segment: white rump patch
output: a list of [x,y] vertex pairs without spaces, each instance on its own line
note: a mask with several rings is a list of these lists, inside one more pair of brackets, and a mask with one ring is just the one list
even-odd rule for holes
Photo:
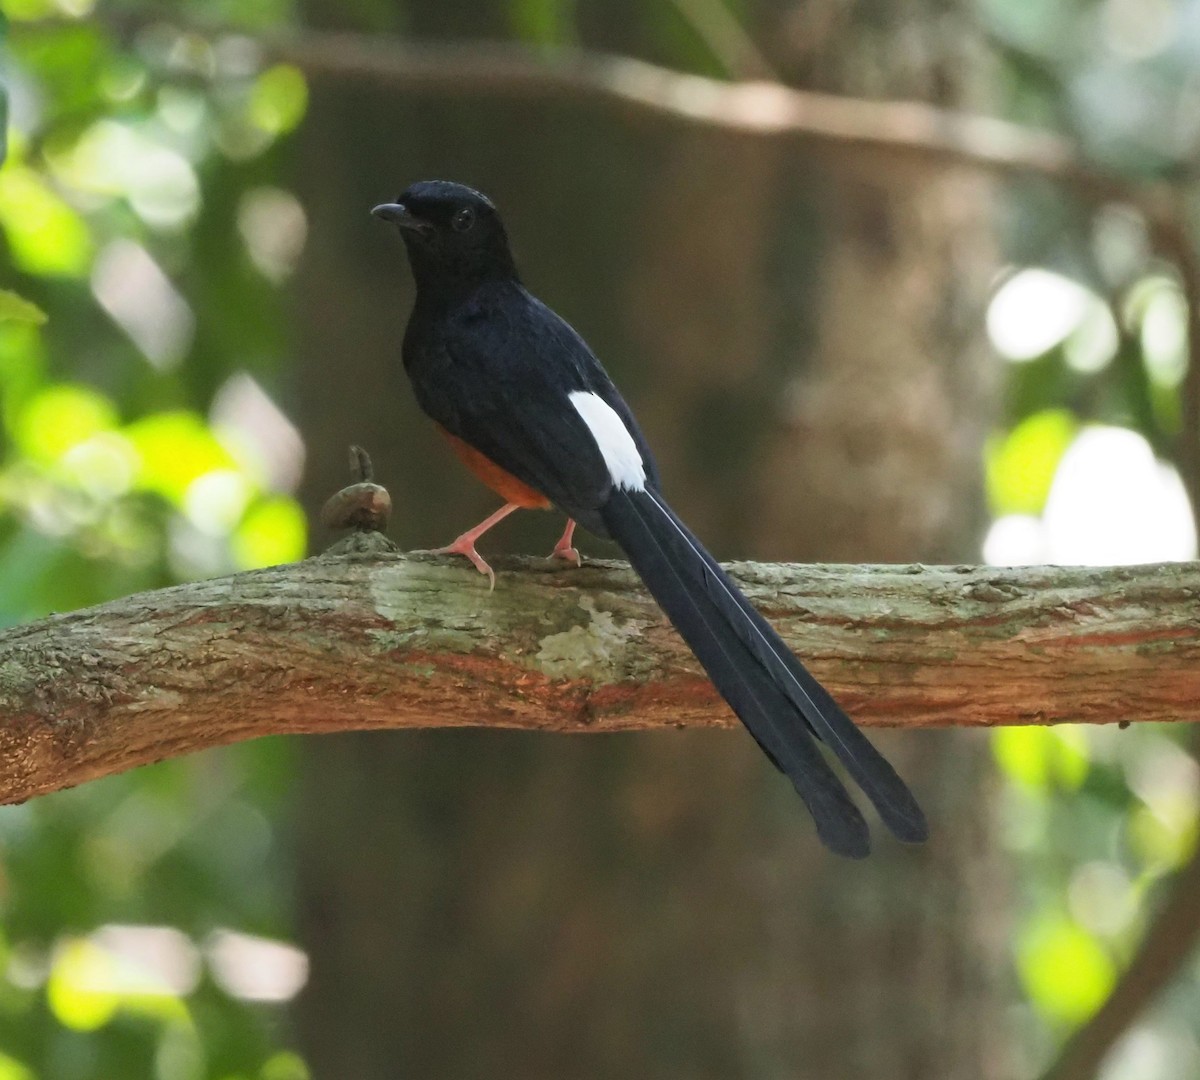
[[588,427],[603,457],[613,482],[618,488],[637,491],[644,490],[646,475],[643,461],[632,436],[616,411],[594,392],[576,391],[569,394],[569,399]]

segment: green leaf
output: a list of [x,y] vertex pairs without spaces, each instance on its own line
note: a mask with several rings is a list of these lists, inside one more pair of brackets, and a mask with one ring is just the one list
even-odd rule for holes
[[264,1062],[260,1074],[261,1080],[310,1080],[311,1075],[306,1064],[300,1056],[290,1051],[281,1051],[274,1054]]
[[293,65],[279,64],[268,69],[259,76],[251,94],[249,111],[252,121],[263,130],[276,135],[285,133],[296,127],[303,117],[306,110],[308,97],[307,86],[303,73]]
[[1191,806],[1167,807],[1168,813],[1158,812],[1144,804],[1134,807],[1127,820],[1126,827],[1128,839],[1131,847],[1145,865],[1160,870],[1175,870],[1196,851],[1198,827],[1195,813]]
[[249,512],[233,538],[232,549],[238,566],[244,570],[298,560],[304,556],[307,539],[306,521],[303,512],[294,500],[286,497],[275,497],[261,502]]
[[0,1080],[36,1080],[34,1072],[27,1066],[4,1053],[0,1053]]
[[109,399],[89,387],[76,384],[55,384],[37,393],[20,411],[14,422],[14,440],[19,450],[34,461],[46,464],[56,462],[69,450],[100,432],[113,429],[118,421],[115,407]]
[[1029,789],[1042,790],[1048,787],[1050,771],[1045,729],[1035,727],[1002,727],[993,732],[991,743],[993,755],[997,763],[1008,778]]
[[1052,761],[1053,773],[1060,787],[1065,790],[1078,790],[1087,778],[1092,763],[1086,732],[1074,725],[1064,725],[1048,729],[1053,742]]
[[575,5],[567,0],[513,0],[509,13],[510,21],[518,37],[529,43],[544,46],[568,44],[574,37],[572,22]]
[[1056,787],[1066,790],[1078,790],[1087,776],[1091,764],[1085,734],[1070,726],[1052,728],[1029,726],[998,728],[993,734],[991,743],[994,759],[1009,779],[1030,790],[1041,791]]
[[13,291],[0,289],[0,321],[13,321],[41,325],[47,321],[47,316],[38,306]]
[[4,0],[4,16],[23,22],[40,20],[52,17],[56,14],[55,5],[49,0]]
[[[8,99],[6,86],[0,81],[0,166],[7,159],[8,136]],[[5,15],[0,11],[0,43],[7,36],[7,21]]]
[[992,441],[986,450],[986,478],[989,500],[994,514],[1039,514],[1045,506],[1059,462],[1078,430],[1079,422],[1071,412],[1063,409],[1047,409],[1029,416],[1004,437]]
[[47,986],[47,998],[54,1015],[64,1026],[79,1031],[93,1031],[107,1024],[117,1012],[120,1002],[119,995],[109,989],[115,978],[115,964],[112,957],[97,945],[82,939],[75,939],[62,946],[55,959]]
[[233,458],[215,437],[197,413],[185,411],[175,411],[156,414],[134,422],[124,429],[124,433],[137,451],[141,460],[137,486],[160,494],[176,505],[181,505],[190,485],[201,476],[212,471],[237,468]]
[[0,404],[6,429],[11,432],[14,421],[26,401],[44,385],[47,362],[45,340],[38,328],[30,322],[0,322]]
[[0,221],[7,235],[14,262],[22,270],[35,275],[81,277],[87,272],[94,254],[90,231],[82,218],[29,168],[10,164],[0,174]]
[[1022,936],[1017,952],[1017,967],[1026,990],[1039,1011],[1060,1022],[1075,1024],[1089,1017],[1107,997],[1115,981],[1115,969],[1111,959],[1094,938],[1072,921],[1061,915],[1049,915],[1035,920]]

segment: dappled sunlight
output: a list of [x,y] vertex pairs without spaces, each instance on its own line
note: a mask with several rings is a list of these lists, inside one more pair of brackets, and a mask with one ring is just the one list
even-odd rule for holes
[[1097,1080],[1182,1080],[1187,1077],[1200,1076],[1200,1047],[1183,1021],[1159,1021],[1138,1024],[1131,1028],[1115,1046],[1110,1057],[1097,1074]]
[[1141,282],[1131,291],[1127,305],[1127,317],[1141,324],[1140,343],[1145,364],[1152,379],[1165,389],[1179,389],[1187,370],[1187,311],[1186,302],[1176,280],[1160,277],[1150,277]]
[[227,930],[217,930],[205,945],[205,953],[215,979],[230,995],[246,1000],[268,1002],[287,1002],[303,989],[308,977],[308,958],[302,950],[291,944]]
[[293,194],[281,188],[263,187],[250,190],[243,195],[238,207],[238,227],[254,265],[274,283],[281,284],[291,275],[303,249],[307,231],[307,219],[302,206]]
[[226,929],[216,930],[200,945],[174,927],[109,924],[84,937],[65,938],[56,944],[45,965],[26,967],[31,973],[20,980],[26,985],[47,981],[53,1007],[65,1023],[80,1030],[92,1030],[110,1021],[120,1009],[149,1012],[167,1019],[187,1020],[185,1004],[154,1003],[153,999],[185,999],[196,991],[205,972],[228,994],[240,1000],[285,1003],[297,994],[307,981],[308,961],[304,951],[291,944]]
[[[85,196],[125,199],[137,215],[152,228],[172,231],[181,228],[195,216],[200,207],[200,185],[192,165],[187,156],[163,140],[127,124],[105,119],[90,127],[70,149],[50,156],[49,161],[54,177]],[[95,202],[85,198],[85,205]]]
[[[244,163],[265,154],[302,120],[308,91],[302,73],[288,64],[266,64],[250,39],[231,37],[214,43],[163,21],[139,34],[132,51],[111,56],[104,38],[84,22],[54,30],[76,69],[95,74],[95,90],[115,106],[63,125],[47,87],[70,69],[38,66],[53,54],[35,52],[13,64],[14,102],[9,161],[0,173],[0,224],[14,268],[32,282],[87,281],[99,319],[85,328],[47,323],[15,293],[0,311],[0,385],[12,446],[0,468],[0,510],[52,543],[44,577],[27,575],[20,607],[2,614],[6,622],[52,605],[70,579],[52,568],[55,561],[110,559],[124,570],[91,595],[97,599],[157,583],[294,560],[306,550],[306,523],[292,500],[304,459],[298,431],[247,369],[273,349],[261,310],[291,273],[305,241],[305,215],[294,195],[278,185],[255,183],[226,209],[214,258],[241,277],[231,294],[248,301],[246,330],[214,339],[208,282],[196,274],[186,237],[206,210],[201,173],[227,157]],[[212,367],[217,388],[208,421],[196,410],[177,375]],[[29,0],[17,18],[86,15],[87,5]],[[27,558],[28,534],[0,534],[0,572]],[[118,385],[121,401],[138,401],[131,415],[116,404]],[[63,371],[87,370],[86,378],[53,376]]]
[[155,993],[183,997],[194,991],[201,979],[201,959],[199,951],[185,934],[173,927],[125,925],[103,926],[87,939],[114,958],[120,966],[112,973],[116,976],[104,989],[115,992],[134,993]]
[[988,309],[986,323],[991,343],[1001,355],[1014,362],[1029,362],[1058,346],[1062,346],[1067,365],[1081,372],[1098,372],[1113,360],[1118,346],[1118,329],[1109,308],[1100,297],[1071,279],[1044,269],[1032,268],[1018,271],[1007,278],[996,292]]
[[274,491],[287,494],[294,493],[299,486],[305,459],[305,448],[300,432],[275,401],[251,374],[241,371],[230,376],[214,395],[209,416],[213,428],[241,465],[255,476],[260,484]]
[[1043,911],[1024,925],[1017,944],[1017,968],[1022,981],[1033,1002],[1054,1021],[1076,1023],[1086,1019],[1105,999],[1116,981],[1116,967],[1110,954],[1085,930],[1064,914]]
[[996,566],[1042,565],[1050,561],[1047,537],[1041,517],[1029,514],[1008,514],[993,520],[983,541],[982,552],[985,563]]
[[0,217],[14,264],[25,273],[51,277],[85,275],[94,253],[94,241],[82,219],[36,172],[10,161],[0,172]]
[[[1095,422],[1073,404],[1094,399],[1111,411],[1116,394],[1132,394],[1133,406],[1163,443],[1177,435],[1181,412],[1179,396],[1187,361],[1187,310],[1177,280],[1158,272],[1137,276],[1109,303],[1077,281],[1039,267],[1012,272],[998,287],[986,315],[989,335],[997,351],[1015,363],[1022,393],[1063,398],[1065,403],[1019,416],[1007,430],[994,434],[986,450],[986,477],[993,520],[983,545],[984,560],[992,565],[1044,563],[1102,565],[1192,559],[1198,545],[1192,509],[1175,466],[1159,458],[1146,435],[1127,425]],[[1097,244],[1103,239],[1122,275],[1130,275],[1129,256],[1139,248],[1136,230],[1115,228],[1112,215],[1097,224]]]
[[1126,428],[1098,427],[1084,429],[1061,457],[1043,514],[1048,562],[1099,565],[1188,560],[1196,556],[1196,535],[1190,505],[1175,467],[1158,460],[1143,436]]
[[1161,53],[1177,38],[1181,28],[1178,6],[1169,0],[1106,0],[1100,5],[1102,30],[1104,45],[1116,55],[1126,60],[1145,60]]
[[153,366],[164,369],[175,367],[186,354],[191,344],[195,327],[191,308],[158,265],[143,247],[130,241],[116,240],[103,249],[96,260],[92,273],[92,289],[98,303],[130,337]]
[[[301,460],[298,437],[283,441],[279,449],[291,448],[288,459],[272,468],[254,454],[251,442],[235,438],[237,426],[229,423],[231,446],[197,414],[184,410],[154,414],[123,424],[112,401],[87,386],[52,384],[28,398],[12,418],[12,432],[22,456],[0,470],[0,503],[49,535],[77,541],[88,552],[140,562],[154,558],[161,542],[150,522],[165,513],[168,547],[160,552],[182,578],[295,560],[304,554],[307,533],[303,516],[287,494],[273,492],[279,477],[295,480]],[[151,494],[162,500],[158,511],[143,498]]]
[[1017,565],[1038,563],[1104,565],[1187,560],[1195,557],[1197,540],[1190,504],[1176,468],[1156,458],[1146,438],[1129,429],[1095,425],[1079,431],[1067,413],[1046,413],[1027,420],[998,445],[989,460],[989,477],[993,504],[1011,511],[994,519],[983,545],[984,560],[993,565]]
[[1072,280],[1047,270],[1033,268],[1016,272],[1004,282],[995,294],[987,311],[987,330],[993,346],[1008,359],[1022,361],[1033,359],[1062,342],[1084,322],[1092,298],[1088,291]]
[[[957,538],[981,534],[986,564],[1123,564],[1196,558],[1197,530],[1181,476],[1196,420],[1186,407],[1196,204],[1191,176],[1200,140],[1200,1],[1108,0],[1073,6],[982,0],[959,11],[844,4],[637,1],[621,16],[558,0],[505,0],[453,42],[461,17],[434,3],[344,5],[330,34],[290,0],[150,6],[75,0],[3,0],[9,156],[0,172],[0,584],[2,626],[184,581],[302,559],[309,538],[300,492],[310,430],[381,441],[409,433],[340,402],[377,386],[364,350],[328,353],[363,365],[327,404],[307,380],[313,341],[364,327],[356,303],[394,325],[404,292],[371,293],[400,242],[371,228],[366,210],[428,169],[495,191],[531,274],[581,306],[590,340],[641,365],[629,383],[668,474],[723,486],[734,500],[701,523],[737,536],[759,495],[794,501],[819,541],[841,542],[829,492],[878,514],[851,467],[899,447],[883,426],[906,418],[930,491],[884,529],[943,539],[910,557],[973,559]],[[714,1073],[791,1072],[796,1030],[829,994],[794,1000],[776,987],[816,988],[795,944],[849,916],[856,957],[833,956],[832,986],[907,969],[932,992],[907,1023],[891,1012],[894,977],[853,998],[873,1037],[844,1040],[847,1054],[915,1036],[942,1050],[939,1012],[973,996],[999,1008],[963,1019],[965,1042],[987,1025],[1005,1052],[970,1075],[1036,1075],[1112,990],[1198,838],[1200,769],[1182,731],[1143,723],[1133,692],[1111,707],[1124,726],[1047,725],[1046,702],[969,748],[985,760],[924,852],[880,850],[859,874],[897,875],[841,897],[771,818],[750,832],[750,853],[720,846],[764,789],[732,779],[660,846],[674,879],[658,878],[584,800],[607,800],[621,785],[570,754],[538,777],[543,757],[403,756],[368,800],[373,753],[299,761],[294,740],[260,740],[107,778],[0,812],[0,1080],[310,1080],[301,1056],[334,1030],[323,963],[344,940],[383,946],[428,972],[432,940],[461,949],[409,992],[389,1038],[445,1040],[446,1014],[459,1007],[510,1026],[527,1002],[555,1017],[583,1074],[591,1029],[628,1042],[589,985],[678,997],[684,1012],[649,1010],[647,1046],[683,1076],[694,1030],[713,1037]],[[1119,1042],[1099,1080],[1175,1080],[1200,1074],[1200,969],[1195,962]],[[874,410],[828,469],[827,492],[799,482],[772,440],[819,446],[817,425],[862,407]],[[664,895],[701,928],[685,968],[650,970],[671,943],[626,935],[642,898],[658,910]],[[854,367],[873,348],[930,362],[895,395]],[[493,904],[502,829],[521,829],[519,911]],[[406,460],[400,499],[437,525],[439,472]],[[352,1021],[391,989],[367,985],[368,961],[352,949],[333,959],[362,968],[364,986],[340,983]],[[361,848],[301,847],[345,832],[359,794],[376,827]],[[928,772],[922,747],[907,761],[931,805],[968,774]],[[735,913],[741,937],[724,956],[705,930],[706,903]],[[794,863],[796,889],[756,926],[766,881]],[[864,916],[902,896],[917,918],[883,935]],[[847,336],[839,306],[860,275],[868,284]],[[500,794],[524,784],[515,820],[488,817]],[[462,1046],[503,1073],[509,1061],[473,1034]],[[778,1046],[737,1040],[778,1013]],[[207,689],[216,642],[183,673]],[[901,969],[913,925],[935,945]],[[726,414],[753,436],[743,448],[722,444]],[[778,387],[804,397],[779,433]],[[81,680],[96,695],[119,692],[120,673]],[[76,746],[72,716],[54,716],[64,753]],[[534,812],[567,800],[583,809],[538,823]],[[420,442],[379,446],[387,470]],[[608,921],[627,949],[601,955]],[[523,984],[538,963],[550,973],[542,986]],[[508,936],[492,956],[476,936]]]
[[1080,865],[1071,876],[1068,892],[1068,905],[1071,916],[1083,927],[1093,933],[1108,938],[1117,937],[1133,924],[1138,912],[1138,897],[1133,883],[1124,867],[1115,861],[1094,860]]

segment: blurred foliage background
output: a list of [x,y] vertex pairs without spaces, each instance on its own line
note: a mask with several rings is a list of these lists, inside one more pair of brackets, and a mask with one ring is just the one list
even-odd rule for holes
[[[306,448],[291,402],[289,288],[315,208],[297,198],[291,147],[309,108],[310,81],[298,67],[271,59],[270,36],[303,30],[303,14],[282,0],[143,6],[87,0],[3,0],[8,138],[0,185],[0,380],[4,426],[0,474],[0,617],[5,625],[174,582],[296,559],[306,551],[305,517],[297,498]],[[160,1080],[298,1080],[309,1075],[288,1013],[307,976],[306,950],[297,939],[292,895],[296,853],[287,800],[296,775],[295,747],[273,739],[117,776],[0,813],[0,1079],[154,1077]],[[1002,253],[985,321],[1004,395],[982,461],[990,521],[979,556],[995,564],[1048,561],[1097,564],[1195,558],[1197,533],[1179,470],[1186,425],[1190,286],[1133,205],[1096,205],[1046,178],[998,188],[994,208]],[[1048,1065],[1064,1038],[1104,1002],[1157,910],[1163,884],[1196,850],[1200,778],[1187,731],[1133,729],[1006,729],[991,737],[995,765],[1004,780],[997,817],[1017,906],[1010,940],[1011,1002],[1002,1024],[1022,1076]],[[981,0],[947,6],[938,35],[972,30],[972,63],[986,72],[992,113],[1074,138],[1085,161],[1131,185],[1170,184],[1190,212],[1200,128],[1200,4],[1192,0],[1058,0],[1037,4]],[[718,79],[771,74],[819,89],[829,74],[804,43],[851,29],[853,4],[791,4],[752,0],[632,0],[626,5],[643,58]],[[1200,959],[1182,958],[1169,989],[1121,1040],[1102,1073],[1109,1080],[1200,1076]],[[539,50],[590,45],[586,2],[507,0],[487,20]],[[362,30],[405,30],[423,4],[350,4]],[[916,48],[914,36],[880,35],[878,49]]]

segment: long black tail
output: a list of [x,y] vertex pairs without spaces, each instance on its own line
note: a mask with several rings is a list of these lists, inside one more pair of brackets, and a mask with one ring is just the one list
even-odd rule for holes
[[722,694],[775,765],[788,776],[814,818],[819,836],[835,853],[858,858],[869,853],[869,832],[864,819],[814,742],[813,734],[826,743],[869,798],[890,830],[901,840],[914,843],[926,840],[929,827],[913,796],[889,764],[806,669],[656,491],[615,491],[600,512],[605,525]]

